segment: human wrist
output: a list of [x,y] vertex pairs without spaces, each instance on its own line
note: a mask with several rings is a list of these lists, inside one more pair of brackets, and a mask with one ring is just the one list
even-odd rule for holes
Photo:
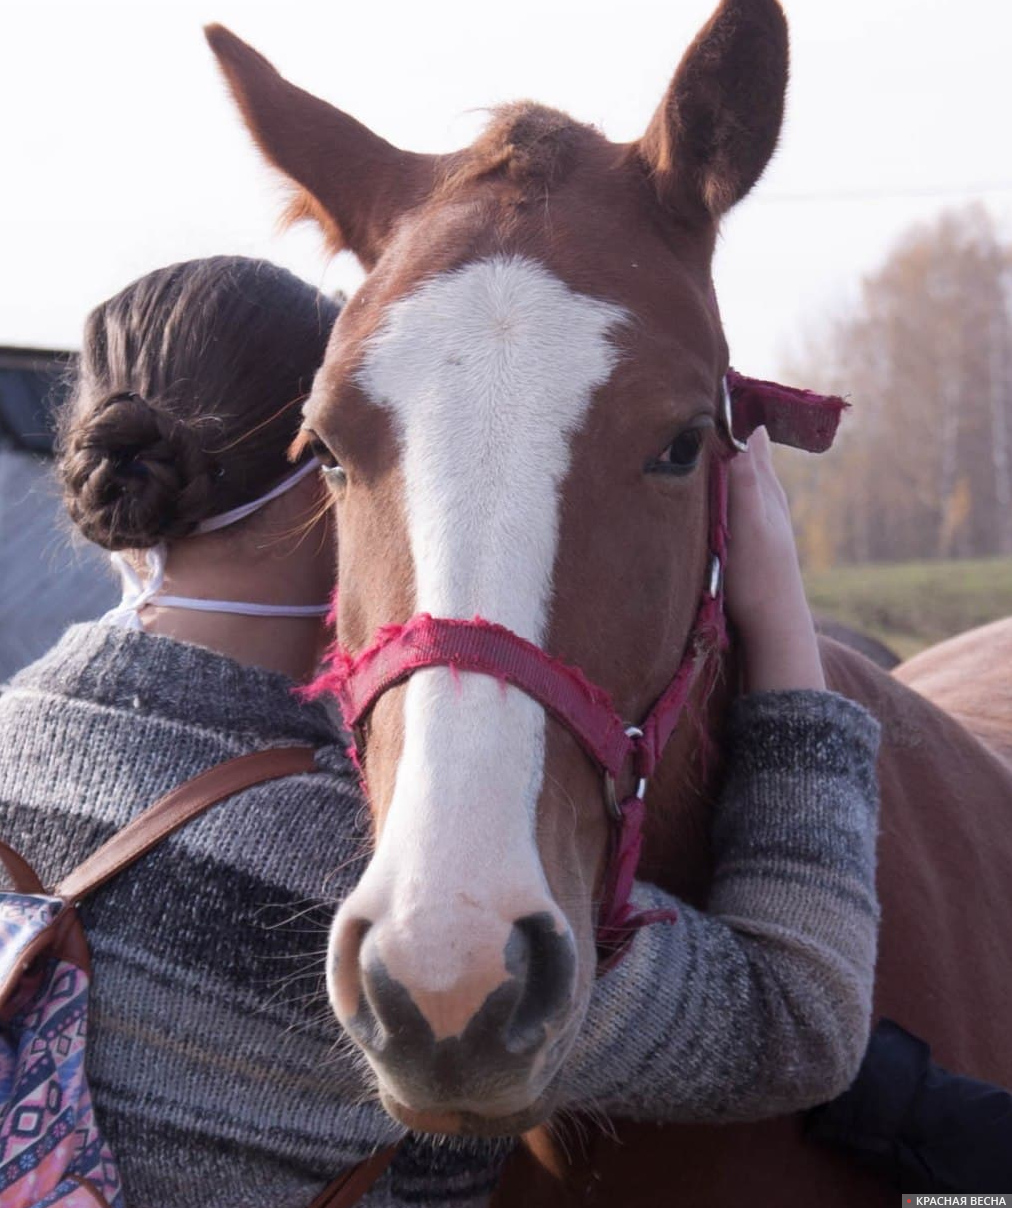
[[802,590],[797,590],[753,609],[737,625],[743,645],[747,689],[754,692],[793,689],[824,689],[826,685],[813,620]]

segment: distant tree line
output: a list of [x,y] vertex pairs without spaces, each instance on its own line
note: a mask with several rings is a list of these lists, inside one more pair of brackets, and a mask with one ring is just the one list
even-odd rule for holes
[[879,270],[863,281],[858,304],[819,331],[784,368],[785,381],[846,396],[853,406],[844,418],[836,447],[822,458],[788,452],[778,462],[789,492],[803,561],[814,570],[841,563],[1012,555],[1012,253],[985,207],[973,204],[911,230]]

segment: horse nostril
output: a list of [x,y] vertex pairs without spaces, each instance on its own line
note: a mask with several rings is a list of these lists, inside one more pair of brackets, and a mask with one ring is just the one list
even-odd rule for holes
[[344,1025],[352,1036],[362,1047],[375,1054],[385,1054],[389,1060],[398,1061],[405,1052],[411,1052],[415,1061],[427,1061],[435,1042],[431,1027],[416,1004],[408,988],[391,976],[383,961],[375,950],[365,950],[361,956],[361,997],[356,1015]]
[[351,918],[341,922],[332,951],[332,992],[335,1007],[347,1030],[359,1044],[370,1047],[376,1043],[379,1026],[367,997],[362,966],[362,952],[372,925],[371,919]]
[[544,1041],[544,1027],[565,1011],[571,1001],[575,976],[575,955],[572,941],[567,932],[558,932],[556,919],[547,911],[522,917],[515,922],[505,953],[507,968],[522,989],[517,1003],[506,1026],[504,1038],[507,1047],[512,1053],[538,1047]]

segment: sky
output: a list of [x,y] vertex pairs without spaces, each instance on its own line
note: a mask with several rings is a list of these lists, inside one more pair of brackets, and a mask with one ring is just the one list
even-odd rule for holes
[[[88,310],[138,276],[167,262],[233,252],[273,259],[325,289],[355,289],[362,273],[347,253],[328,263],[317,233],[306,226],[279,235],[276,222],[286,197],[275,175],[262,164],[235,112],[200,31],[203,23],[221,21],[258,48],[291,80],[355,115],[389,140],[409,150],[439,152],[467,145],[481,127],[484,107],[523,96],[552,104],[623,142],[641,135],[687,43],[711,12],[716,0],[513,0],[505,7],[479,0],[241,3],[237,0],[58,4],[41,0],[3,0],[0,17],[0,344],[75,348]],[[761,183],[724,222],[714,276],[735,365],[751,375],[774,376],[793,347],[858,298],[861,277],[875,268],[906,229],[948,207],[982,199],[1012,238],[1012,144],[1007,127],[1012,108],[1012,4],[998,0],[783,0],[792,29],[792,79],[781,147]]]

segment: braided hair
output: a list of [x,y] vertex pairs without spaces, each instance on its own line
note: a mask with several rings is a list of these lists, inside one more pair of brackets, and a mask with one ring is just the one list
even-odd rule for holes
[[57,464],[65,504],[74,523],[88,539],[109,550],[142,549],[191,533],[202,520],[258,497],[290,471],[285,452],[299,430],[302,406],[322,358],[340,306],[287,271],[265,262],[241,257],[216,257],[173,265],[146,275],[94,310],[88,317],[75,387],[58,423]]

